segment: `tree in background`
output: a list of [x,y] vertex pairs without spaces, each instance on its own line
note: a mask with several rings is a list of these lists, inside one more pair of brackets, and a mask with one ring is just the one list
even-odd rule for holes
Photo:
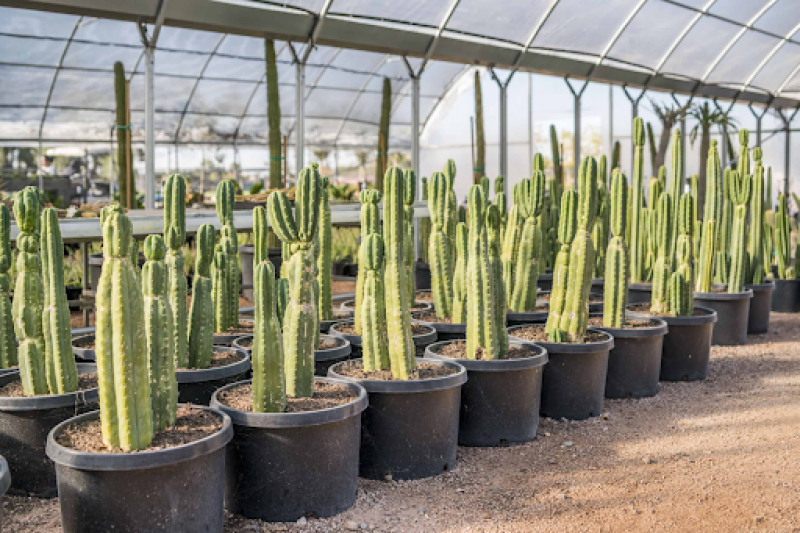
[[699,134],[701,139],[699,157],[700,155],[699,174],[699,191],[697,202],[697,206],[698,212],[702,212],[705,200],[706,166],[706,158],[710,148],[711,130],[714,126],[719,126],[727,137],[727,130],[731,129],[736,132],[737,127],[735,119],[724,112],[715,108],[713,110],[707,101],[702,105],[695,105],[687,114],[697,122],[690,132],[690,138],[693,146]]
[[480,74],[476,69],[474,86],[475,110],[476,119],[475,122],[475,158],[473,172],[473,178],[474,184],[480,184],[480,180],[485,174],[485,153],[486,149],[484,131],[484,126],[482,106],[482,94],[480,78]]

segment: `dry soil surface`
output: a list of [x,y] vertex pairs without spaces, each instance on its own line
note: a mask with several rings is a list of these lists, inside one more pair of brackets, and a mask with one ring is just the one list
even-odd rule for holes
[[[657,397],[640,400],[607,401],[603,416],[579,423],[542,419],[537,440],[522,446],[490,449],[460,448],[456,469],[431,479],[407,482],[361,480],[357,501],[349,511],[329,519],[301,519],[300,523],[270,524],[228,516],[225,530],[246,532],[275,531],[483,531],[502,532],[560,531],[721,531],[800,532],[800,316],[773,314],[772,331],[767,335],[751,337],[745,347],[714,348],[709,380],[690,383],[664,383]],[[6,499],[7,518],[4,532],[59,532],[58,502],[14,497]]]

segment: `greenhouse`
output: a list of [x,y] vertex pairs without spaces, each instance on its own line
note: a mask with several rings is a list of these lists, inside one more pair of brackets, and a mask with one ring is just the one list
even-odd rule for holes
[[8,531],[670,531],[793,530],[800,526],[797,501],[800,380],[800,244],[800,3],[796,0],[425,0],[0,0],[0,527]]

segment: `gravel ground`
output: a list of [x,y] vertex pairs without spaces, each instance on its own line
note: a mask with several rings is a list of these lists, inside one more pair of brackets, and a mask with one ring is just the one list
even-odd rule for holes
[[[800,531],[800,316],[773,314],[771,334],[751,337],[745,347],[714,348],[710,378],[702,383],[664,383],[659,394],[651,399],[607,401],[603,416],[582,422],[541,421],[538,440],[522,446],[490,449],[460,448],[457,468],[432,479],[408,482],[361,481],[357,501],[351,510],[330,519],[301,519],[300,523],[270,524],[228,516],[225,531],[257,532],[266,531],[475,531],[520,532],[543,531],[743,531]],[[7,497],[4,532],[59,532],[58,501]]]

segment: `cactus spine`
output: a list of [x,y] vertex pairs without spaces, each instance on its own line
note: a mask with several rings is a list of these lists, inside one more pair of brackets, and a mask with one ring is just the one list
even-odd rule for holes
[[[196,255],[194,275],[193,292],[189,317],[188,360],[184,367],[189,368],[206,368],[210,365],[213,353],[213,335],[215,327],[215,311],[213,303],[212,261],[216,260],[215,245],[215,238],[216,232],[212,224],[203,224],[198,230],[196,236]],[[215,275],[219,270],[214,269]]]
[[317,229],[321,191],[321,181],[317,168],[309,167],[301,172],[296,188],[296,214],[293,214],[285,193],[278,191],[271,194],[268,199],[268,214],[271,227],[282,241],[291,245],[293,253],[288,265],[290,297],[283,320],[283,341],[285,365],[286,393],[294,397],[311,397],[313,393],[314,354],[319,327],[317,300],[314,285],[316,280],[312,246]]
[[12,257],[10,243],[10,215],[8,207],[4,204],[0,204],[0,369],[12,367],[18,365],[17,344],[14,329],[14,319],[12,313],[12,305],[10,299],[10,288],[11,283],[8,271],[11,265]]
[[431,217],[432,228],[430,236],[429,253],[432,289],[432,296],[437,317],[446,318],[452,315],[451,307],[453,299],[451,276],[451,244],[446,229],[449,219],[447,215],[449,211],[447,179],[443,173],[434,173],[431,177],[428,193],[429,195],[428,206]]
[[763,283],[766,272],[764,267],[763,254],[763,242],[765,238],[764,228],[765,224],[764,192],[765,184],[763,167],[761,163],[762,153],[761,149],[757,147],[752,150],[755,163],[751,184],[752,192],[750,202],[750,223],[748,233],[748,258],[749,264],[746,270],[747,276],[746,283],[757,284]]
[[578,199],[578,193],[573,190],[566,190],[561,197],[560,216],[558,230],[558,239],[560,243],[560,248],[554,264],[551,295],[546,330],[549,336],[554,336],[559,329],[561,318],[564,313],[568,283],[569,263],[571,248],[576,232],[576,206]]
[[25,394],[29,396],[47,394],[49,390],[47,377],[49,373],[46,364],[43,327],[43,310],[44,298],[42,280],[42,263],[40,253],[40,200],[38,190],[33,187],[27,187],[15,194],[14,213],[20,233],[17,239],[17,274],[12,312],[14,319],[16,335],[19,342],[18,357],[20,376]]
[[370,233],[363,241],[360,252],[360,263],[365,271],[362,301],[360,310],[362,329],[362,357],[364,370],[368,372],[391,368],[388,351],[388,338],[386,320],[384,272],[384,249],[383,240],[380,233]]
[[149,364],[150,394],[152,409],[152,424],[154,433],[175,423],[177,407],[178,390],[175,372],[173,313],[170,304],[169,294],[167,290],[169,272],[164,260],[166,249],[163,239],[157,235],[150,235],[145,240],[144,253],[147,260],[143,267],[142,274],[144,317],[144,327]]
[[216,213],[222,225],[220,233],[220,241],[217,245],[213,266],[215,271],[213,275],[214,289],[215,325],[218,332],[224,332],[238,325],[239,264],[237,235],[233,220],[233,214],[235,198],[235,182],[231,180],[223,180],[216,188]]
[[414,209],[413,205],[416,199],[417,182],[415,173],[411,170],[406,170],[404,174],[404,196],[403,201],[405,208],[405,225],[404,230],[405,232],[403,253],[409,304],[413,305],[416,299],[415,268],[415,252]]
[[[381,198],[381,192],[374,190],[365,190],[361,192],[359,199],[361,203],[360,214],[362,247],[367,237],[374,233],[380,234],[381,230],[380,214],[378,204]],[[358,335],[362,333],[360,322],[361,313],[360,308],[363,297],[363,286],[366,278],[361,273],[361,268],[357,278],[354,320],[354,327]]]
[[284,412],[287,402],[284,384],[284,355],[280,325],[277,318],[275,296],[275,275],[273,265],[267,260],[263,260],[255,266],[254,287],[255,311],[255,321],[252,351],[252,364],[253,368],[252,391],[253,411],[258,412]]
[[672,271],[671,264],[671,244],[673,240],[672,231],[673,225],[671,220],[673,211],[672,207],[673,199],[671,194],[662,194],[656,210],[656,238],[657,252],[656,261],[653,268],[653,276],[651,310],[654,314],[665,314],[669,312],[668,289],[669,279]]
[[456,234],[456,245],[457,255],[454,272],[453,281],[453,287],[454,299],[452,309],[452,323],[465,324],[467,320],[467,305],[469,288],[467,284],[468,242],[468,233],[466,224],[462,222],[458,224]]
[[385,286],[386,318],[389,344],[388,349],[392,374],[395,379],[407,380],[416,365],[415,351],[411,334],[411,326],[409,308],[406,291],[405,271],[403,267],[403,252],[404,218],[403,199],[404,181],[401,171],[395,166],[388,170],[384,180],[385,186],[384,210],[385,272]]
[[625,323],[625,308],[627,304],[627,293],[629,272],[628,251],[624,239],[624,235],[626,224],[628,186],[626,177],[623,173],[616,170],[613,174],[610,195],[610,228],[612,237],[608,244],[605,267],[604,306],[603,326],[611,328],[623,328]]
[[519,190],[520,214],[524,220],[521,236],[516,257],[515,270],[514,290],[509,305],[510,309],[517,312],[534,311],[536,306],[537,281],[539,273],[542,243],[541,211],[544,195],[544,177],[543,172],[536,170],[532,177],[521,182]]
[[720,157],[718,153],[716,141],[712,139],[707,159],[706,168],[706,187],[703,226],[698,264],[698,270],[695,288],[697,292],[710,292],[713,279],[715,254],[719,234],[720,212],[722,204],[721,194],[722,190]]
[[319,207],[317,241],[318,239],[317,254],[318,303],[320,320],[333,320],[331,275],[332,271],[332,230],[331,213],[329,197],[329,179],[324,176],[321,180],[321,198]]
[[732,171],[730,196],[733,207],[733,227],[731,235],[731,259],[728,289],[728,293],[736,293],[744,291],[745,276],[747,265],[746,243],[747,235],[746,221],[748,205],[751,197],[751,185],[752,177],[746,174],[741,175],[736,171]]
[[640,283],[644,281],[644,272],[645,254],[644,237],[642,233],[642,203],[644,171],[644,145],[645,141],[643,123],[641,117],[635,117],[633,125],[634,155],[634,163],[631,194],[630,199],[630,238],[628,242],[630,248],[631,282]]
[[129,258],[132,230],[131,222],[118,206],[107,215],[103,228],[103,245],[106,255],[98,285],[96,301],[96,353],[99,388],[101,426],[104,444],[110,448],[121,448],[126,451],[146,448],[150,444],[152,435],[152,412],[142,296]]
[[166,260],[167,275],[166,290],[169,300],[169,304],[173,317],[171,322],[174,356],[175,363],[181,368],[185,368],[188,362],[187,282],[182,249],[186,239],[185,221],[186,187],[184,178],[180,175],[173,174],[168,179],[164,187],[164,238],[167,247]]

